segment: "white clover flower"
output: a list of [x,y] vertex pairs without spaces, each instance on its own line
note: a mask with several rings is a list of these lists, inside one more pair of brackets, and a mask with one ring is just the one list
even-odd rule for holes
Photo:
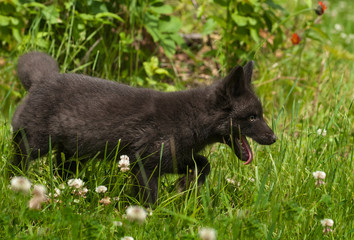
[[120,221],[113,221],[113,226],[120,227],[124,224]]
[[66,187],[64,183],[60,183],[62,184],[59,184],[59,189],[64,190]]
[[124,236],[124,237],[120,239],[122,240],[134,240],[134,238],[129,236]]
[[10,182],[11,184],[11,189],[18,192],[21,191],[25,193],[28,193],[30,189],[32,184],[31,183],[27,178],[20,176],[16,176],[12,178]]
[[[240,187],[241,185],[241,183],[237,181],[235,181],[235,180],[231,178],[228,178],[226,179],[227,183],[228,183],[237,187]],[[250,178],[250,181],[254,181],[254,179],[251,180]]]
[[56,197],[60,196],[61,192],[60,189],[56,188],[54,190],[54,197]]
[[75,190],[74,189],[73,194],[75,194],[81,197],[87,198],[85,197],[87,196],[85,196],[88,191],[88,190],[86,187],[81,189]]
[[35,184],[32,192],[32,195],[37,196],[45,196],[47,191],[45,186],[40,184],[36,184],[36,186]]
[[327,131],[324,129],[318,129],[317,132],[318,135],[326,136],[327,135]]
[[71,179],[68,181],[68,185],[73,188],[75,188],[72,190],[72,194],[76,195],[80,197],[86,198],[86,194],[88,191],[89,190],[85,187],[83,187],[84,182],[80,179]]
[[39,210],[41,209],[41,206],[43,202],[47,201],[48,198],[47,197],[45,194],[46,188],[42,185],[35,185],[34,190],[32,191],[36,192],[33,194],[33,198],[29,201],[28,206],[30,209]]
[[227,178],[226,180],[229,184],[233,184],[234,185],[235,184],[235,180],[230,178]]
[[321,171],[315,171],[317,172],[313,172],[313,176],[316,180],[315,184],[318,188],[319,187],[324,184],[326,183],[322,180],[324,180],[326,176],[326,173]]
[[84,183],[80,178],[76,178],[78,179],[69,179],[68,181],[68,185],[69,187],[78,189],[82,187],[83,187]]
[[139,206],[129,206],[126,211],[128,221],[136,221],[140,223],[144,222],[147,216],[147,213],[144,208],[143,208]]
[[335,222],[331,219],[325,219],[321,220],[321,225],[324,227],[332,227],[334,223]]
[[107,187],[106,187],[102,185],[100,186],[99,186],[94,190],[98,193],[105,193],[107,191]]
[[29,201],[28,206],[31,209],[37,210],[40,210],[41,208],[42,201],[39,200],[39,198],[33,198]]
[[251,177],[250,176],[248,180],[251,182],[255,182],[255,179]]
[[104,205],[108,205],[112,202],[111,201],[110,197],[105,197],[103,198],[98,202]]
[[324,180],[326,176],[326,173],[322,171],[315,171],[317,172],[313,172],[313,176],[316,180],[321,179],[319,180]]
[[152,216],[153,214],[153,210],[149,208],[147,208],[147,212],[149,216]]
[[342,31],[343,29],[342,25],[341,25],[337,23],[337,24],[334,25],[335,30],[338,31]]
[[216,230],[212,228],[201,228],[199,231],[199,235],[202,240],[214,240],[218,239],[216,237]]
[[346,33],[343,32],[340,34],[341,38],[346,39],[348,38],[346,37],[348,37]]
[[35,196],[29,201],[28,206],[31,209],[38,210],[42,209],[41,208],[42,203],[46,201],[47,200],[46,196]]
[[319,189],[320,186],[325,184],[325,182],[321,180],[316,180],[315,184],[317,188],[318,187]]
[[[56,188],[55,187],[53,196],[56,198],[59,196],[60,196],[61,192],[60,189]],[[49,193],[49,197],[51,197],[51,193]]]
[[331,219],[325,219],[321,220],[321,225],[324,227],[323,232],[325,234],[330,233],[328,232],[332,232],[331,226],[332,227],[334,223],[335,222]]
[[130,168],[129,167],[130,163],[129,158],[127,155],[124,155],[120,156],[120,161],[118,163],[118,167],[122,170],[120,171],[125,172],[129,171]]

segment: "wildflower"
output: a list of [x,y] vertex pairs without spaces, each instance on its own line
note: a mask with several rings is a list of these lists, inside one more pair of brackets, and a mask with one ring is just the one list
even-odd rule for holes
[[68,180],[68,185],[70,188],[74,188],[74,191],[73,189],[72,194],[74,194],[78,196],[86,198],[85,197],[87,196],[85,196],[88,191],[88,189],[83,187],[84,183],[80,178],[76,178],[78,179],[72,179]]
[[334,223],[335,222],[331,219],[325,219],[321,220],[321,225],[325,227],[332,227]]
[[140,223],[144,222],[147,216],[147,213],[144,208],[143,208],[139,206],[129,206],[127,209],[126,213],[127,215],[127,219],[130,221],[138,221]]
[[110,197],[105,197],[103,198],[98,202],[104,205],[108,205],[112,202],[111,201]]
[[47,191],[45,186],[39,184],[35,184],[32,192],[33,198],[29,201],[28,205],[30,209],[39,210],[41,209],[41,206],[43,202],[47,201],[46,191]]
[[231,179],[232,178],[227,178],[226,180],[229,184],[233,184],[234,185],[235,184],[235,180]]
[[75,179],[69,179],[68,182],[69,187],[78,189],[82,187],[84,184],[84,182],[79,178]]
[[120,156],[120,161],[118,163],[118,167],[122,170],[120,171],[125,172],[129,171],[130,168],[129,167],[130,163],[129,158],[127,155],[124,155]]
[[[237,187],[240,187],[241,183],[240,185],[240,182],[238,182],[231,178],[228,178],[226,179],[227,183],[228,183]],[[248,179],[251,181],[253,180],[254,182],[254,179],[250,180],[252,179]]]
[[134,240],[134,238],[129,236],[124,236],[124,237],[120,239],[122,240]]
[[89,190],[85,187],[86,188],[77,189],[72,192],[74,194],[81,197],[86,198],[86,194],[88,191]]
[[313,176],[317,181],[319,179],[324,180],[326,176],[326,173],[322,171],[315,171],[317,172],[313,172]]
[[335,24],[334,26],[335,30],[339,32],[343,30],[343,29],[342,25],[338,24]]
[[31,187],[31,183],[27,178],[20,176],[18,177],[16,176],[12,178],[10,184],[11,182],[11,189],[18,192],[21,191],[25,193],[29,192],[29,191]]
[[347,39],[348,37],[349,36],[345,33],[343,31],[340,35],[341,38],[343,39]]
[[324,13],[327,8],[327,6],[321,1],[320,0],[318,4],[319,4],[315,9],[315,13],[320,16],[324,14]]
[[66,184],[62,183],[60,184],[59,185],[59,189],[64,190],[65,189],[65,185]]
[[106,187],[102,185],[100,186],[98,186],[95,191],[98,193],[105,193],[107,191],[107,187]]
[[326,176],[326,173],[321,171],[315,171],[317,172],[313,172],[313,176],[315,179],[316,180],[315,184],[318,188],[319,187],[324,184],[326,183],[322,180],[324,180]]
[[326,129],[320,129],[320,127],[317,131],[318,136],[319,135],[326,136],[327,132]]
[[199,231],[199,235],[202,240],[216,240],[216,230],[212,228],[201,228]]
[[74,199],[73,202],[75,203],[79,203],[81,201],[78,199]]
[[323,219],[322,221],[321,219],[321,224],[324,228],[323,233],[333,232],[332,231],[331,227],[332,227],[334,223],[335,222],[331,219]]
[[301,40],[300,36],[296,33],[293,33],[292,38],[291,36],[291,41],[293,45],[298,45],[299,44]]
[[321,180],[317,180],[315,183],[316,187],[320,187],[321,185],[325,184],[325,182]]
[[54,197],[58,197],[61,193],[60,189],[56,188],[54,190]]
[[38,210],[42,209],[41,208],[42,203],[46,201],[47,199],[45,195],[41,195],[37,196],[36,195],[29,201],[28,205],[30,209]]
[[30,209],[39,210],[41,209],[41,203],[42,203],[39,199],[41,198],[32,198],[29,202],[28,206]]
[[151,208],[147,208],[147,212],[149,216],[152,216],[153,214],[153,210]]
[[[60,189],[56,188],[54,190],[54,195],[53,193],[54,198],[55,198],[59,197],[61,193]],[[52,193],[47,194],[49,195],[50,198],[52,195]]]
[[124,224],[120,221],[113,221],[113,225],[117,227],[120,227]]
[[38,196],[45,196],[47,191],[45,186],[38,184],[36,184],[36,186],[35,184],[32,192],[32,195],[40,197]]

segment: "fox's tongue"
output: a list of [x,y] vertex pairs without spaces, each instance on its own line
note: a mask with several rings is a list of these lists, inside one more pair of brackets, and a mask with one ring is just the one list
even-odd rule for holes
[[246,137],[242,135],[241,138],[241,145],[242,149],[246,151],[248,155],[248,158],[247,161],[243,164],[246,165],[252,162],[253,158],[253,155],[248,143]]

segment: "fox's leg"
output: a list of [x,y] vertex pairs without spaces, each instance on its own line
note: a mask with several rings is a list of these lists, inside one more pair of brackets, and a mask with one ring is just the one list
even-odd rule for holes
[[23,129],[14,133],[12,141],[14,150],[13,154],[13,158],[11,163],[16,167],[23,171],[26,171],[28,167],[28,162],[29,160],[27,156],[29,145],[28,147],[28,142],[26,136],[25,138],[25,133]]
[[75,153],[72,153],[67,150],[60,144],[58,144],[57,149],[57,151],[55,159],[55,167],[58,174],[60,176],[64,179],[68,178],[68,176],[74,176],[77,170],[78,165],[76,160],[75,157]]
[[49,146],[48,143],[49,137],[41,136],[39,135],[35,138],[24,129],[21,129],[14,133],[13,140],[14,149],[15,149],[13,158],[13,162],[12,162],[14,166],[19,168],[23,171],[27,171],[30,161],[39,157],[47,154],[49,150]]
[[178,188],[181,192],[182,191],[189,187],[190,183],[195,180],[196,176],[198,180],[198,186],[201,186],[205,181],[207,176],[210,172],[210,164],[206,157],[205,157],[201,155],[195,155],[194,158],[190,159],[189,163],[186,165],[178,169],[178,173],[180,174],[184,174],[186,175],[177,180]]
[[135,180],[133,188],[136,198],[141,202],[145,204],[148,203],[152,203],[152,204],[156,203],[158,195],[158,174],[152,172],[144,169],[145,170],[140,170],[136,173],[135,174]]

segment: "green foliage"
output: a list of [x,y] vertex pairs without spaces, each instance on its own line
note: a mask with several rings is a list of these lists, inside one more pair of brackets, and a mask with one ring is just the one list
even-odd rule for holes
[[[246,60],[252,58],[258,49],[263,43],[268,45],[268,47],[273,50],[278,49],[284,37],[281,31],[277,26],[277,22],[279,22],[279,14],[276,13],[283,8],[271,1],[266,0],[256,1],[240,1],[234,0],[228,1],[218,0],[214,0],[214,8],[221,9],[218,13],[211,12],[204,26],[203,33],[206,34],[210,33],[215,29],[220,29],[221,37],[218,55],[220,63],[228,69],[232,68],[240,60]],[[266,34],[272,33],[273,40],[272,45],[263,40],[262,32]]]
[[164,50],[167,56],[171,57],[175,54],[176,50],[176,45],[183,45],[183,41],[182,37],[178,34],[182,24],[181,20],[177,17],[173,16],[169,16],[166,14],[172,14],[173,10],[171,6],[159,1],[155,1],[150,7],[147,7],[148,11],[144,11],[142,19],[144,23],[143,24],[146,29],[156,43],[158,43]]
[[[96,69],[102,69],[107,73],[101,77],[111,78],[118,70],[120,80],[134,83],[134,78],[139,75],[143,76],[144,72],[139,70],[142,63],[156,53],[155,45],[160,45],[168,57],[172,57],[176,50],[177,45],[183,45],[183,40],[178,33],[182,24],[178,17],[171,16],[172,7],[159,1],[133,1],[111,2],[97,0],[93,1],[73,1],[53,3],[49,4],[43,1],[32,1],[24,3],[18,1],[0,2],[1,31],[0,42],[3,49],[8,52],[13,51],[14,47],[19,52],[35,49],[53,53],[64,65],[63,70],[79,71],[94,75],[103,71]],[[133,61],[135,57],[140,60]]]
[[[147,75],[146,80],[150,86],[154,86],[156,88],[161,88],[166,90],[167,91],[175,91],[176,89],[175,87],[169,84],[161,82],[161,80],[167,77],[172,78],[171,74],[165,69],[161,68],[159,68],[159,61],[157,57],[151,57],[150,61],[143,62],[143,66],[145,71]],[[139,85],[143,85],[143,82],[138,82]]]

